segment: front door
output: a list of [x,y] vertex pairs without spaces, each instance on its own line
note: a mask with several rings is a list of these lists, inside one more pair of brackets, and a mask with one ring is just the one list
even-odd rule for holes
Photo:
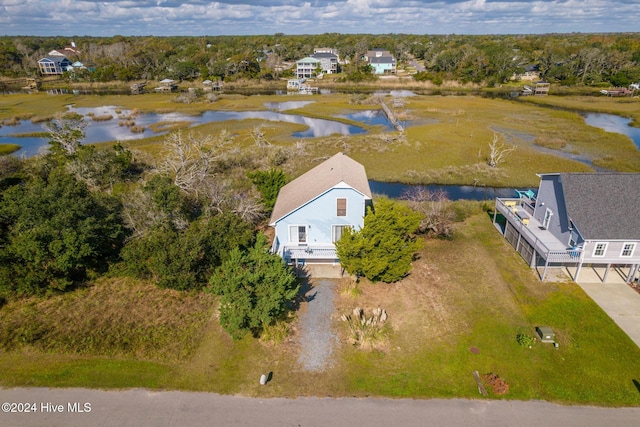
[[307,241],[307,231],[305,225],[293,225],[289,227],[289,238],[290,242],[294,243],[305,244]]

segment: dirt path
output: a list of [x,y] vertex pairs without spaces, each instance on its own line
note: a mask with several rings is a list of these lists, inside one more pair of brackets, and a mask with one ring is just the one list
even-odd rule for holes
[[337,280],[333,279],[314,279],[310,290],[304,294],[307,300],[305,310],[301,313],[299,321],[299,331],[300,353],[298,360],[303,369],[310,371],[321,371],[329,364],[333,349],[337,342],[337,337],[331,330],[331,317],[335,310],[334,301],[334,292]]

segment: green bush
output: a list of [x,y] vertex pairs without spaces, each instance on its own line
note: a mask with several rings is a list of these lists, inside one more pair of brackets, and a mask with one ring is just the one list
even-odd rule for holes
[[34,177],[20,185],[15,185],[4,191],[0,203],[0,255],[0,292],[27,295],[64,290],[87,279],[92,272],[103,271],[117,255],[125,236],[125,229],[119,217],[119,206],[110,199],[97,196],[90,192],[85,185],[59,169],[55,169],[47,175]]
[[122,251],[122,264],[117,271],[135,277],[155,280],[160,287],[180,290],[201,289],[207,282],[208,278],[234,248],[243,248],[252,245],[254,237],[252,227],[234,214],[228,213],[201,219],[192,223],[185,230],[176,230],[167,226],[157,227],[143,237],[127,244]]
[[361,230],[346,229],[341,238],[336,244],[337,253],[343,267],[351,274],[365,277],[373,281],[380,281],[389,283],[398,281],[408,274],[415,254],[422,247],[422,242],[414,236],[420,225],[421,215],[415,212],[406,205],[386,199],[382,199],[377,202],[375,211],[369,208],[364,220],[364,226]]
[[536,338],[527,334],[523,333],[519,333],[518,335],[517,333],[516,339],[519,345],[523,347],[531,348],[535,343],[536,342]]
[[232,250],[229,256],[211,277],[208,291],[220,296],[220,324],[235,339],[240,339],[249,332],[258,337],[266,327],[285,317],[289,310],[292,302],[298,295],[299,285],[291,270],[278,255],[269,253],[266,237],[259,233],[255,246],[245,251],[236,248]]

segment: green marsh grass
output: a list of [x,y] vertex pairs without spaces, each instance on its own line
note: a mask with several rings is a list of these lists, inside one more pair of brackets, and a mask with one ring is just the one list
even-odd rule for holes
[[0,142],[0,156],[4,155],[8,155],[13,153],[21,149],[22,148],[20,145],[16,144],[1,144]]

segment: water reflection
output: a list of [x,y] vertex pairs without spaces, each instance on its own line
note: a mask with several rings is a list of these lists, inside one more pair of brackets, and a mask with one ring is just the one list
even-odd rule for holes
[[585,113],[583,115],[587,124],[591,126],[600,128],[608,132],[620,133],[627,136],[632,139],[637,148],[640,149],[640,128],[629,126],[631,119],[611,114],[597,113]]
[[393,125],[389,121],[387,117],[382,110],[368,110],[342,115],[338,115],[335,117],[344,118],[362,123],[369,125],[382,125],[386,128],[390,130],[394,130]]
[[[155,133],[149,126],[160,123],[181,123],[190,126],[213,122],[254,119],[298,124],[306,126],[306,130],[294,133],[293,137],[322,137],[336,134],[344,136],[363,133],[367,131],[360,127],[330,120],[306,117],[301,115],[287,114],[275,111],[247,111],[243,112],[223,111],[207,111],[198,116],[191,116],[176,112],[163,114],[155,113],[138,114],[134,111],[122,109],[116,106],[104,106],[96,108],[83,108],[69,107],[69,111],[84,115],[86,124],[84,143],[89,144],[108,141],[125,141],[145,138],[166,133],[169,129]],[[0,143],[11,143],[19,145],[23,148],[14,154],[18,156],[33,156],[48,148],[48,139],[36,137],[17,137],[16,135],[46,131],[40,122],[35,124],[28,121],[24,121],[15,126],[6,126],[0,127]],[[285,109],[298,108],[302,105],[296,101],[291,103],[274,103],[273,107]],[[135,123],[136,132],[132,132],[131,123]],[[313,101],[299,101],[305,104]]]
[[270,110],[283,111],[302,108],[307,105],[316,102],[314,101],[287,101],[285,102],[268,102],[263,105]]

